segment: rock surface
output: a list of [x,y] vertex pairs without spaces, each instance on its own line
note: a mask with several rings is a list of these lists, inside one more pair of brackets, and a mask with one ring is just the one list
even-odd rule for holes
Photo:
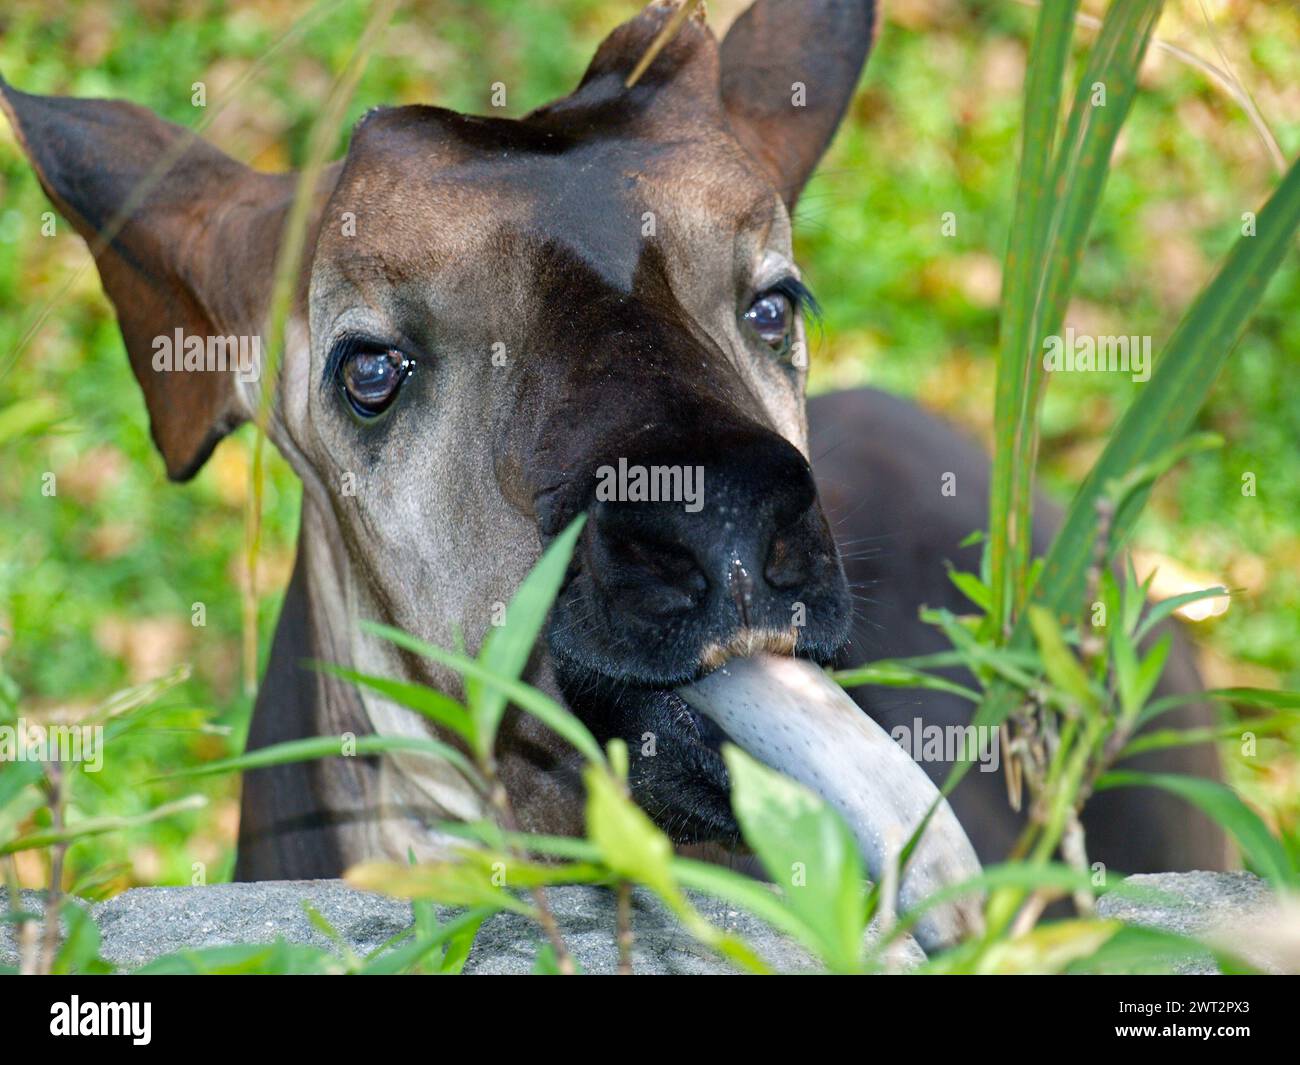
[[[136,888],[87,908],[102,932],[101,955],[120,969],[134,969],[164,954],[202,947],[283,941],[331,950],[330,940],[310,922],[302,904],[309,901],[357,955],[366,955],[411,925],[410,903],[354,890],[340,881],[302,881],[164,888]],[[1134,877],[1133,882],[1156,891],[1149,900],[1103,898],[1100,915],[1169,931],[1196,934],[1270,910],[1274,900],[1264,883],[1247,873],[1192,873]],[[706,974],[734,971],[700,945],[656,899],[640,890],[634,894],[635,971],[646,974]],[[617,968],[614,895],[604,889],[576,886],[549,889],[548,897],[572,953],[585,972],[606,974]],[[544,938],[535,924],[520,915],[499,914],[482,925],[464,970],[471,973],[527,973],[533,970]],[[807,953],[748,914],[708,898],[695,897],[696,906],[709,921],[746,939],[777,971],[798,972],[816,968]],[[0,924],[0,966],[17,964],[12,926]],[[1183,972],[1215,971],[1208,954],[1187,959]],[[914,943],[908,942],[902,965],[915,964],[921,956]],[[36,911],[41,903],[36,893],[24,893],[24,907]],[[0,909],[9,907],[0,889]],[[453,912],[439,908],[440,918]]]
[[[164,954],[196,948],[273,942],[277,939],[330,950],[330,940],[312,924],[302,904],[309,902],[357,955],[364,956],[412,925],[411,905],[407,902],[356,890],[335,880],[131,889],[88,909],[102,934],[101,956],[121,969],[134,969]],[[634,970],[648,974],[707,974],[734,971],[699,944],[652,895],[634,892]],[[613,973],[617,967],[615,900],[612,891],[570,885],[548,889],[548,898],[572,955],[586,972]],[[502,913],[488,920],[480,929],[464,971],[468,973],[521,974],[533,971],[544,937],[537,925],[522,915]],[[712,923],[745,938],[777,971],[798,972],[816,968],[807,953],[754,918],[714,900],[697,896],[695,906]],[[11,927],[0,925],[0,966],[17,964]],[[23,907],[38,912],[42,901],[35,892],[26,892]],[[454,910],[437,907],[440,920],[454,916]],[[0,909],[8,906],[0,889]]]
[[[1287,926],[1294,937],[1294,914],[1285,919],[1271,890],[1264,881],[1248,872],[1198,872],[1175,874],[1134,874],[1125,883],[1151,892],[1150,896],[1137,899],[1110,894],[1098,901],[1098,916],[1122,920],[1126,923],[1204,939],[1241,956],[1263,969],[1273,971],[1294,970],[1294,963],[1271,948],[1286,947],[1280,938]],[[1178,964],[1177,971],[1187,974],[1217,974],[1219,970],[1209,951],[1189,957]],[[1271,928],[1272,945],[1254,942],[1263,928]]]

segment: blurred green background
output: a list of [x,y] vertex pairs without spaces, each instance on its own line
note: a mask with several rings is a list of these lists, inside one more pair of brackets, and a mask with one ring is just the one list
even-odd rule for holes
[[[229,875],[237,820],[237,782],[149,783],[154,774],[241,748],[250,704],[239,677],[241,553],[253,433],[246,427],[226,441],[191,485],[167,484],[113,317],[83,243],[61,219],[52,238],[40,234],[47,203],[5,123],[0,124],[0,663],[22,692],[29,720],[75,720],[117,689],[190,663],[193,676],[168,696],[173,727],[209,720],[217,729],[157,728],[97,775],[80,775],[73,814],[131,813],[198,789],[214,800],[204,811],[72,847],[66,883],[94,874],[95,890],[189,881],[198,862],[212,881]],[[852,114],[799,206],[796,242],[805,273],[827,312],[812,364],[814,389],[870,382],[917,399],[988,443],[1001,260],[1009,220],[1031,6],[1011,0],[892,0]],[[365,3],[8,0],[0,16],[0,74],[27,92],[127,98],[189,127],[211,121],[204,135],[236,159],[274,171],[300,162],[311,123],[362,29]],[[1221,582],[1238,592],[1227,612],[1194,625],[1202,668],[1210,684],[1300,685],[1300,266],[1294,254],[1282,270],[1198,421],[1226,438],[1225,449],[1190,460],[1159,487],[1136,538],[1141,570],[1157,566],[1163,594]],[[1243,212],[1257,209],[1278,178],[1273,160],[1244,110],[1204,71],[1157,47],[1144,68],[1143,88],[1123,136],[1068,320],[1080,334],[1152,335],[1156,352],[1239,231]],[[493,82],[505,82],[514,116],[572,88],[601,36],[641,6],[627,0],[432,0],[407,4],[380,41],[349,110],[345,129],[373,105],[424,102],[486,112]],[[1241,0],[1169,0],[1157,37],[1232,72],[1253,98],[1288,160],[1300,150],[1300,15],[1294,5]],[[1043,459],[1046,488],[1063,500],[1088,468],[1136,386],[1123,375],[1058,375],[1047,394]],[[1300,793],[1297,736],[1261,741],[1258,757],[1232,759],[1232,777],[1250,801],[1295,842]],[[300,488],[277,456],[268,478],[260,604],[263,655],[292,559]],[[709,3],[715,29],[733,19],[745,0]],[[23,881],[42,882],[44,854],[20,855]],[[207,85],[207,110],[191,105],[194,82]],[[1257,496],[1242,496],[1245,472],[1256,474]],[[59,492],[42,496],[42,475],[53,472]],[[956,213],[956,235],[942,235],[943,213]],[[206,606],[206,626],[191,625],[194,603]]]

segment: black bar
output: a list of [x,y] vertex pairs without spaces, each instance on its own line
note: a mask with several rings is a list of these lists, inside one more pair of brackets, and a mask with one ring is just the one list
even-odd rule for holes
[[[1020,1058],[1040,1046],[1044,1055],[1129,1044],[1160,1048],[1202,1043],[1224,1052],[1243,1044],[1257,1047],[1294,1039],[1296,985],[1286,978],[1070,977],[874,978],[828,988],[825,978],[712,978],[712,983],[669,988],[660,981],[612,978],[581,980],[514,978],[510,988],[475,977],[385,980],[314,977],[227,978],[158,976],[21,978],[3,981],[5,1059],[21,1062],[21,1049],[60,1049],[60,1043],[93,1053],[101,1043],[132,1053],[238,1049],[253,1053],[279,1048],[337,1056],[352,1049],[386,1057],[426,1047],[431,1052],[465,1044],[542,1054],[562,1044],[570,1054],[607,1053],[631,1036],[661,1040],[664,1055],[672,1054],[672,1032],[690,1028],[690,1045],[742,1036],[789,1038],[808,1047],[848,1035],[865,1054],[874,1033],[896,1049],[1014,1045]],[[136,1031],[142,1028],[148,1002],[148,1043],[136,1043],[137,1036],[51,1034],[69,1020],[75,995],[80,1032],[93,1022],[122,1023],[132,1015],[120,1007],[104,1014],[99,1003],[136,1004]],[[590,1038],[603,1030],[620,1035],[620,1043]]]

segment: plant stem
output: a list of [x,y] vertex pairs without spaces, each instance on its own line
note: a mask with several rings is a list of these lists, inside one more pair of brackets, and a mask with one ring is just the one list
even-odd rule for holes
[[625,88],[632,88],[663,49],[677,33],[691,12],[698,6],[699,0],[684,0],[678,10],[673,13],[649,46],[625,81]]
[[[63,866],[67,843],[61,842],[54,846],[51,858],[50,886],[46,901],[44,926],[37,972],[46,976],[52,972],[60,936],[60,926],[59,915]],[[46,770],[49,781],[49,805],[53,830],[57,833],[63,828],[62,793],[62,769],[58,763],[52,761],[47,764]]]
[[[565,975],[575,975],[576,969],[542,887],[535,886],[529,889],[537,910],[538,921],[552,946],[560,972]],[[492,801],[499,822],[509,837],[520,831],[506,790],[497,777],[494,759],[487,758],[480,761],[484,776],[489,782]],[[517,858],[523,858],[523,853],[517,845],[507,842],[510,853]]]

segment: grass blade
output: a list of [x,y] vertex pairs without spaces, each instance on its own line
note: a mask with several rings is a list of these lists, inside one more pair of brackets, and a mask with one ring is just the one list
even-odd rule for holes
[[[1080,603],[1094,548],[1097,503],[1112,482],[1119,482],[1137,466],[1154,461],[1182,440],[1218,374],[1300,228],[1300,162],[1294,163],[1257,217],[1255,236],[1240,236],[1220,270],[1192,305],[1157,361],[1152,377],[1123,416],[1102,454],[1073,499],[1064,522],[1048,554],[1033,593],[1034,600],[1058,614],[1072,615]],[[977,725],[999,725],[1015,706],[1016,694],[1008,685],[991,687],[972,722]],[[1145,488],[1130,495],[1112,522],[1113,541],[1119,544],[1138,516],[1149,492]],[[958,762],[945,783],[945,793],[955,787],[973,763]],[[1030,633],[1022,617],[1012,634],[1012,647],[1026,647]]]
[[328,663],[314,662],[313,667],[321,671],[375,691],[394,702],[415,710],[434,722],[451,730],[468,742],[473,742],[473,726],[464,707],[448,696],[426,685],[399,681],[367,674]]
[[604,753],[587,728],[578,718],[548,695],[522,681],[498,675],[477,660],[431,645],[396,628],[369,621],[361,621],[362,629],[386,639],[414,653],[428,657],[450,667],[500,693],[503,697],[541,720],[577,748],[588,761],[604,764]]
[[[514,680],[522,674],[561,585],[578,538],[585,522],[585,515],[580,515],[551,543],[515,593],[507,609],[507,622],[504,627],[492,629],[484,640],[478,659],[482,666],[500,678]],[[488,755],[494,747],[496,732],[506,707],[507,696],[500,688],[470,682],[480,679],[467,672],[467,692],[481,754]]]
[[[1041,269],[1040,234],[1049,193],[1047,181],[1059,112],[1065,65],[1068,57],[1077,0],[1063,0],[1059,3],[1044,3],[1040,7],[1027,70],[1022,150],[1013,217],[1004,269],[1002,336],[996,389],[995,430],[997,442],[992,476],[991,513],[1010,516],[1016,494],[1018,441],[1025,428],[1022,422],[1027,386],[1022,362],[1029,331],[1029,306],[1034,282]],[[1001,633],[1009,619],[1012,600],[1010,554],[1015,535],[1004,522],[991,525],[989,542],[991,605],[990,615],[996,632]]]
[[1259,874],[1279,886],[1297,887],[1300,879],[1283,846],[1271,833],[1266,824],[1228,787],[1218,782],[1187,776],[1118,770],[1103,775],[1097,780],[1096,790],[1134,786],[1156,787],[1191,802],[1228,832],[1236,841]]
[[[320,736],[271,745],[236,757],[218,760],[174,772],[155,779],[165,779],[201,777],[332,757],[344,757],[344,736]],[[449,762],[480,790],[484,790],[482,779],[463,754],[450,745],[431,738],[398,736],[367,735],[355,737],[352,743],[355,757],[397,752],[420,754]]]
[[[994,546],[1004,543],[1005,551],[993,553],[992,564],[1003,563],[1002,577],[1011,586],[998,601],[995,631],[1002,633],[1020,607],[1026,590],[1032,540],[1033,476],[1038,447],[1038,410],[1047,378],[1041,355],[1044,338],[1059,334],[1086,239],[1101,198],[1114,146],[1137,91],[1138,74],[1164,0],[1117,0],[1109,9],[1078,85],[1067,127],[1039,213],[1034,217],[1036,257],[1031,290],[1016,289],[1015,298],[1027,300],[1025,307],[1013,302],[1006,310],[1009,323],[999,365],[999,377],[1015,374],[1018,409],[1001,409],[999,456],[1008,467],[1004,483],[995,481],[1007,494],[994,502],[993,514],[1007,518],[990,523]],[[1005,442],[1013,448],[1008,456],[1000,452]]]
[[[1240,236],[1218,274],[1190,308],[1157,361],[1151,378],[1125,413],[1099,459],[1074,498],[1065,521],[1049,553],[1034,598],[1056,611],[1068,609],[1080,600],[1095,538],[1096,505],[1108,482],[1121,480],[1132,469],[1157,457],[1185,436],[1220,370],[1300,227],[1300,163],[1295,163],[1258,216],[1255,236]],[[1133,494],[1114,517],[1113,532],[1116,544],[1132,526],[1149,492],[1144,489]]]

